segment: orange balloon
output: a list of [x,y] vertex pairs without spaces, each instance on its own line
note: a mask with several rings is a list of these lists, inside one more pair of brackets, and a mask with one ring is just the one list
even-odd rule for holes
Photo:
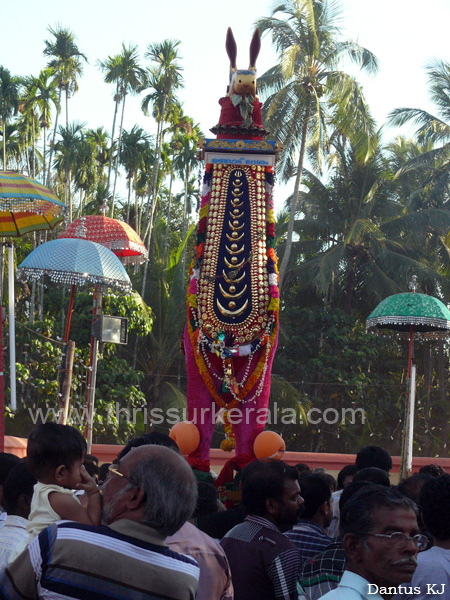
[[260,433],[256,438],[254,442],[254,453],[257,458],[263,459],[267,458],[276,459],[282,459],[286,448],[283,438],[275,432],[269,431],[268,430]]
[[187,456],[196,450],[200,441],[200,432],[194,423],[187,421],[181,421],[174,425],[168,434],[177,444],[182,455]]

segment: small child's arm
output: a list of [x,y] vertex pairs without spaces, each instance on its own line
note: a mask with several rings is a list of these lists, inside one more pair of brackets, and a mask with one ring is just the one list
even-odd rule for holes
[[100,491],[93,478],[89,476],[84,466],[81,469],[81,475],[84,482],[77,484],[77,488],[84,491],[87,497],[87,509],[83,508],[79,502],[73,497],[67,494],[56,492],[51,492],[48,497],[50,505],[53,509],[61,518],[85,524],[99,525],[101,521],[102,504]]

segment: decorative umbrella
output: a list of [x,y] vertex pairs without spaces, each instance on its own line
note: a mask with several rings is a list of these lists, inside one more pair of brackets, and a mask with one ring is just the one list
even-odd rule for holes
[[[101,302],[101,294],[110,287],[123,293],[129,292],[132,286],[129,277],[119,259],[103,245],[86,240],[69,238],[54,240],[43,244],[30,253],[17,269],[18,279],[24,281],[38,279],[44,275],[48,276],[52,282],[67,285],[86,285],[95,286],[98,297],[97,302]],[[95,395],[96,364],[97,360],[98,343],[95,339],[93,350],[93,365],[89,392],[88,419],[88,445],[90,450],[92,436],[92,424]],[[67,336],[70,325],[71,309],[69,309],[66,330]]]
[[412,454],[414,419],[415,391],[415,378],[416,368],[414,358],[414,333],[418,333],[425,337],[447,337],[450,329],[450,311],[439,299],[425,294],[416,293],[417,277],[414,275],[409,286],[412,291],[408,293],[402,293],[390,296],[381,302],[371,313],[366,321],[366,329],[376,333],[385,328],[409,336],[408,378],[409,400],[406,417],[406,430],[405,441],[402,456],[403,477],[411,472],[412,464]]
[[80,286],[87,285],[94,285],[103,290],[111,288],[124,292],[131,291],[131,283],[127,273],[118,258],[109,250],[100,244],[88,240],[74,239],[59,239],[44,243],[31,252],[19,266],[17,270],[19,280],[36,280],[46,274],[52,282],[66,285],[71,284]]
[[[64,218],[65,206],[49,189],[34,179],[12,171],[0,171],[0,237],[16,238],[32,231],[47,230],[51,229]],[[9,308],[10,356],[11,408],[16,410],[15,336],[14,293],[14,249],[12,243],[9,243]],[[3,449],[4,425],[4,390],[3,367],[3,337],[2,320],[0,317],[0,431],[1,449]],[[2,298],[2,291],[0,287],[0,298]]]
[[141,264],[147,258],[148,254],[144,244],[139,236],[131,226],[122,221],[106,217],[105,215],[90,215],[81,217],[72,222],[66,230],[59,234],[58,238],[86,239],[103,245],[110,249],[121,260],[122,264]]
[[[101,208],[102,215],[94,215],[82,216],[71,223],[57,238],[62,239],[68,238],[77,239],[85,239],[102,244],[111,250],[120,260],[124,265],[133,264],[138,265],[145,261],[148,256],[148,252],[142,240],[132,227],[125,222],[115,219],[106,217],[106,199]],[[93,356],[95,341],[91,336],[91,353],[89,361],[88,382],[88,392],[91,387],[91,379]],[[93,312],[93,322],[97,319],[101,312],[101,299],[95,295],[95,306]],[[69,310],[72,311],[75,286],[72,286]],[[69,332],[66,326],[64,345],[68,343]]]

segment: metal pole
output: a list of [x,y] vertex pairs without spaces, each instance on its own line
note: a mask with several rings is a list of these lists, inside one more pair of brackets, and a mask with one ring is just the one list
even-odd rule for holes
[[14,247],[12,243],[8,243],[8,284],[9,306],[9,332],[10,364],[10,378],[11,400],[11,410],[15,411],[17,407],[16,398],[16,366],[15,337],[15,308],[14,285]]
[[[99,343],[97,338],[91,337],[91,345],[93,342],[92,351],[92,366],[90,383],[90,387],[88,391],[89,396],[88,405],[87,441],[87,453],[91,453],[92,444],[93,426],[95,396],[96,380],[97,370],[98,348]],[[102,300],[102,292],[98,292],[97,297],[96,315],[99,316],[101,312]]]
[[408,418],[407,426],[406,449],[405,453],[406,457],[406,476],[410,476],[412,469],[413,439],[414,429],[414,417],[416,382],[416,366],[414,362],[411,367],[411,373],[409,395]]

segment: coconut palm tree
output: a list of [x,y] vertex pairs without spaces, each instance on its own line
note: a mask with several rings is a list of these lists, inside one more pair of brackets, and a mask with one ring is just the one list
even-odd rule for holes
[[[152,115],[157,122],[156,149],[155,168],[154,168],[151,192],[152,196],[152,212],[154,212],[159,166],[164,133],[164,123],[169,119],[169,113],[173,110],[173,106],[178,106],[178,101],[176,97],[176,91],[184,86],[181,73],[183,69],[179,63],[178,45],[182,42],[175,40],[165,40],[161,43],[149,44],[145,57],[151,60],[153,64],[148,70],[147,86],[152,90],[144,98],[141,105],[144,114],[148,115],[150,105],[152,109]],[[148,232],[149,240],[146,244],[149,246],[152,219],[150,217]],[[150,204],[147,205],[146,221],[148,220],[149,208]]]
[[[179,152],[174,159],[175,163],[175,168],[178,174],[183,181],[184,185],[183,231],[181,236],[184,240],[187,232],[189,191],[189,185],[193,169],[198,165],[197,144],[202,135],[198,125],[193,125],[192,130],[190,134],[184,133],[180,133],[176,136],[176,140],[179,144],[180,148]],[[182,273],[184,273],[186,258],[186,245],[183,249],[182,268]]]
[[68,128],[59,126],[59,139],[55,145],[55,167],[59,176],[63,179],[65,186],[65,201],[69,208],[69,222],[72,222],[72,211],[73,213],[71,186],[72,182],[72,176],[76,167],[79,148],[83,139],[82,134],[85,123],[73,122]]
[[80,191],[79,216],[83,215],[83,207],[87,204],[88,196],[95,192],[100,178],[98,170],[98,149],[93,136],[93,130],[89,130],[85,132],[81,131],[80,135],[76,135],[74,142],[74,163],[72,168],[74,185],[76,189]]
[[[109,57],[107,61],[101,63],[100,68],[105,71],[105,81],[109,82],[116,83],[115,106],[115,112],[113,122],[113,132],[111,137],[112,143],[114,140],[114,132],[118,103],[122,100],[122,109],[116,155],[114,181],[111,210],[111,216],[113,216],[119,163],[120,161],[122,132],[126,99],[128,94],[134,95],[140,92],[144,88],[146,80],[146,71],[139,64],[139,56],[138,47],[134,45],[126,46],[122,43],[122,50],[121,54],[114,57]],[[107,195],[109,190],[109,184],[107,184]],[[107,180],[110,181],[110,173]]]
[[36,88],[35,93],[35,97],[39,112],[39,116],[40,126],[43,130],[44,134],[43,151],[43,162],[42,181],[45,182],[46,174],[46,156],[47,130],[51,121],[51,115],[52,105],[57,108],[58,102],[58,95],[56,91],[58,86],[54,74],[54,69],[48,68],[41,71],[35,82]]
[[10,71],[2,66],[0,66],[0,116],[3,141],[3,169],[7,170],[6,154],[7,132],[7,127],[9,119],[17,113],[19,106],[19,79],[11,75]]
[[366,106],[360,85],[341,68],[343,58],[348,58],[370,72],[376,72],[377,60],[372,53],[352,41],[342,41],[336,23],[341,9],[334,0],[286,0],[276,5],[271,16],[259,19],[256,23],[261,33],[269,32],[281,61],[261,76],[258,81],[258,87],[265,100],[263,113],[268,127],[284,147],[279,165],[279,171],[283,179],[290,178],[296,167],[296,179],[290,210],[285,249],[280,267],[280,287],[282,286],[291,253],[293,230],[302,180],[303,170],[307,147],[319,170],[327,140],[327,125],[331,118],[342,132],[352,140],[358,156],[361,160],[368,159],[373,151],[371,141],[375,133],[375,126]]
[[[399,202],[391,186],[393,175],[385,158],[379,149],[364,165],[356,157],[356,152],[350,143],[340,143],[335,140],[335,152],[332,158],[332,168],[329,181],[323,182],[309,171],[305,172],[304,184],[308,191],[302,195],[300,208],[302,216],[295,224],[295,232],[301,237],[293,246],[293,252],[299,256],[291,273],[300,284],[299,291],[314,289],[318,295],[329,306],[343,309],[348,315],[355,311],[365,315],[385,297],[404,290],[406,284],[414,273],[418,275],[421,282],[432,293],[440,294],[450,286],[437,272],[422,249],[413,246],[405,234],[408,216],[403,204]],[[445,220],[450,227],[450,212]]]
[[[396,176],[390,187],[398,200],[406,209],[406,215],[392,224],[392,236],[400,237],[413,246],[421,249],[435,269],[446,276],[450,275],[450,235],[450,176],[448,154],[444,152],[435,153],[435,144],[430,140],[418,142],[399,137],[387,146],[390,169]],[[423,160],[424,155],[434,155],[433,161]]]
[[[139,55],[137,46],[131,44],[128,48],[122,43],[122,50],[121,54],[110,56],[104,61],[98,61],[98,65],[104,73],[104,81],[107,83],[114,83],[116,86],[114,96],[115,106],[113,120],[111,137],[112,145],[114,142],[114,138],[117,114],[120,102],[123,101],[121,122],[119,136],[119,147],[120,144],[125,104],[125,98],[128,93],[138,93],[145,80],[145,70],[139,66]],[[107,184],[106,190],[109,191],[113,157],[112,146],[111,148],[109,162]],[[112,205],[111,216],[113,216],[114,207]]]
[[[131,198],[131,190],[133,186],[133,180],[139,168],[142,166],[145,155],[151,140],[151,136],[140,127],[136,125],[128,132],[123,129],[122,138],[122,142],[121,163],[127,173],[128,187],[128,198],[126,216],[126,220],[129,221]],[[139,211],[137,201],[137,197],[135,194],[135,226],[138,231],[138,223]]]
[[104,181],[105,179],[105,170],[106,166],[109,162],[110,153],[109,144],[110,138],[106,130],[102,127],[98,127],[97,129],[88,129],[85,133],[86,139],[93,145],[96,166],[97,178]]
[[23,122],[27,127],[29,135],[31,135],[31,144],[27,144],[31,147],[31,164],[28,171],[34,179],[36,176],[36,142],[39,135],[38,115],[37,113],[38,109],[37,92],[37,78],[32,75],[21,78],[21,90],[19,110],[21,114]]
[[58,104],[52,143],[50,151],[49,164],[49,169],[47,177],[47,184],[49,184],[53,150],[57,128],[58,117],[61,107],[61,94],[63,89],[65,90],[66,110],[66,130],[69,130],[68,107],[68,101],[69,95],[73,95],[78,89],[77,78],[83,73],[82,60],[87,62],[87,58],[79,49],[76,43],[76,36],[68,29],[57,25],[56,28],[49,27],[48,31],[55,38],[51,40],[45,40],[44,56],[52,57],[47,66],[54,70],[54,74],[58,82],[59,91],[58,100]]

